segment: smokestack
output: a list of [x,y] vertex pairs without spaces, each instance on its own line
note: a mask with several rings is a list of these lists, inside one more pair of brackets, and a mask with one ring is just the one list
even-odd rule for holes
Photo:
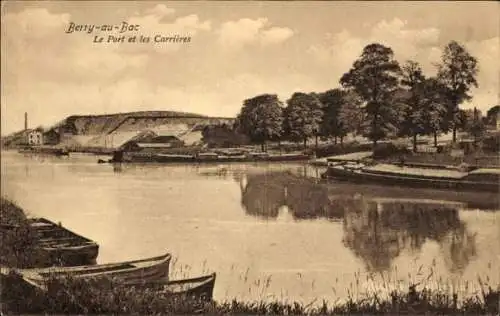
[[28,115],[26,111],[24,114],[24,130],[27,130],[28,128]]

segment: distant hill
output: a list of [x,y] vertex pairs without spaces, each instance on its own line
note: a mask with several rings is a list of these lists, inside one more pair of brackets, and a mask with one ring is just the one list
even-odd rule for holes
[[[211,117],[192,113],[172,111],[138,111],[134,112],[95,115],[73,115],[66,118],[47,129],[45,132],[57,132],[60,136],[60,146],[69,147],[96,147],[117,148],[127,141],[142,133],[149,132],[161,135],[162,134],[175,135],[185,139],[192,143],[199,142],[201,139],[200,126],[209,125],[215,125],[219,123],[231,123],[235,120],[232,118],[225,118]],[[8,146],[22,143],[25,133],[21,132],[17,132],[2,138],[2,145]]]
[[134,112],[98,115],[74,115],[68,117],[51,128],[53,129],[60,128],[65,132],[77,135],[91,135],[111,133],[127,120],[136,118],[140,118],[145,121],[148,119],[154,124],[155,119],[174,119],[177,121],[184,119],[205,119],[209,118],[206,116],[190,113],[170,111],[140,111]]

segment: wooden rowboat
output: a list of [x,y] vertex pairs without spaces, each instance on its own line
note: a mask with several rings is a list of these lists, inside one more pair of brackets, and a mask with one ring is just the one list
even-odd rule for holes
[[38,234],[38,246],[44,253],[48,259],[47,266],[75,266],[95,263],[99,250],[99,245],[95,242],[87,238],[77,234],[45,218],[30,219],[30,227]]
[[[216,277],[216,273],[194,278],[184,279],[169,281],[165,280],[151,281],[128,281],[119,283],[109,282],[82,283],[73,283],[73,286],[79,286],[84,285],[93,287],[104,294],[108,291],[123,289],[135,291],[142,293],[148,292],[156,297],[165,298],[173,302],[186,302],[190,306],[195,308],[213,300],[213,293]],[[31,279],[27,279],[25,275],[8,276],[8,272],[2,271],[1,277],[5,278],[4,285],[21,287],[26,295],[29,293],[40,295],[52,291],[50,283],[47,285],[41,282],[36,282]],[[60,287],[56,287],[56,292],[59,288]]]
[[130,286],[140,290],[148,289],[152,290],[157,294],[166,296],[174,299],[195,301],[200,302],[207,302],[213,300],[213,291],[217,274],[213,273],[212,274],[195,278],[183,279],[170,281],[138,282],[126,282],[122,284],[125,286]]
[[171,255],[167,253],[161,256],[153,257],[139,260],[95,265],[90,265],[70,267],[58,267],[27,269],[15,269],[15,271],[22,275],[23,279],[29,283],[40,288],[46,288],[48,280],[56,278],[92,279],[107,278],[119,283],[132,283],[161,281],[167,281],[169,273],[169,266],[171,259]]

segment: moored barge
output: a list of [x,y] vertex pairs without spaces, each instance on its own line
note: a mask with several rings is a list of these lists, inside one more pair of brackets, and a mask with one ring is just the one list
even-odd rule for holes
[[349,181],[360,183],[372,183],[395,186],[394,185],[402,186],[457,190],[492,192],[499,192],[500,186],[500,169],[477,169],[469,172],[465,172],[446,170],[438,170],[404,167],[382,164],[374,166],[366,166],[362,164],[333,164],[329,165],[328,169],[322,176],[323,178]]

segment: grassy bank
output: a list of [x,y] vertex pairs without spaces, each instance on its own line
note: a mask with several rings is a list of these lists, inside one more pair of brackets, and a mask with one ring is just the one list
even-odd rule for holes
[[[405,163],[409,164],[413,164],[449,166],[457,166],[463,163],[465,163],[471,166],[486,168],[500,168],[500,156],[492,154],[486,155],[487,154],[479,155],[466,155],[463,157],[453,157],[449,154],[443,153],[412,153],[404,155]],[[392,156],[381,160],[381,161],[389,163],[400,163],[400,157]]]
[[4,266],[26,268],[39,266],[41,263],[46,261],[42,252],[36,247],[37,243],[36,235],[29,225],[27,217],[24,211],[14,203],[1,196],[0,221],[1,228],[0,231],[0,265]]
[[7,314],[29,313],[102,314],[134,314],[138,315],[165,314],[183,314],[202,313],[206,315],[326,315],[353,314],[375,314],[382,315],[405,314],[448,315],[497,315],[499,311],[499,290],[484,285],[480,294],[458,299],[458,294],[444,290],[432,290],[412,284],[405,290],[395,290],[386,295],[374,291],[369,295],[350,297],[342,303],[330,304],[325,301],[319,304],[281,301],[242,301],[234,300],[215,302],[204,302],[180,299],[173,300],[167,296],[158,295],[155,291],[117,285],[108,280],[53,279],[48,282],[49,289],[46,294],[20,282],[16,274],[12,273],[2,278],[2,288],[10,291],[2,291],[3,312]]

